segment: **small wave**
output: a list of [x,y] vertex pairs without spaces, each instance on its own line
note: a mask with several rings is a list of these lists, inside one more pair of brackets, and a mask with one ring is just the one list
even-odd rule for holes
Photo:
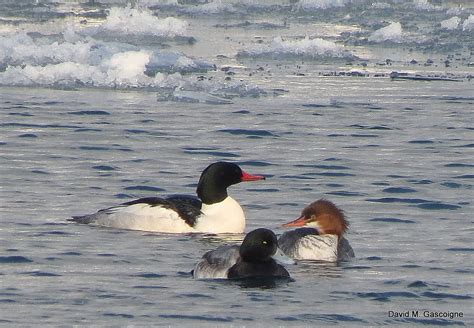
[[47,175],[51,174],[49,172],[42,170],[31,170],[31,173],[38,174]]
[[223,129],[217,131],[227,133],[234,135],[244,135],[248,137],[278,137],[278,135],[267,130],[263,130],[239,129]]
[[355,293],[356,296],[360,298],[369,298],[377,300],[388,300],[391,298],[419,298],[419,295],[416,294],[411,292],[401,291],[393,291],[389,292],[361,292]]
[[412,141],[408,141],[408,143],[413,144],[432,144],[435,142],[431,140],[410,140]]
[[315,321],[320,321],[334,324],[338,325],[342,322],[349,324],[353,322],[356,323],[365,323],[366,321],[362,319],[356,317],[352,315],[336,314],[316,314],[310,313],[312,314],[301,314],[290,316],[280,316],[275,318],[276,320],[287,321],[289,322],[294,321],[304,321],[302,322],[308,321],[313,323]]
[[328,192],[325,194],[332,195],[340,196],[351,197],[356,197],[363,196],[367,195],[359,192],[341,191],[335,191],[333,192]]
[[474,252],[474,248],[468,248],[457,247],[453,248],[450,248],[446,249],[447,251],[458,252]]
[[70,112],[67,114],[76,115],[110,115],[110,113],[106,111],[100,110],[84,110],[82,111],[78,111]]
[[62,275],[54,273],[49,272],[39,271],[34,271],[32,272],[26,272],[22,273],[24,274],[37,277],[57,277]]
[[392,325],[396,324],[397,326],[401,323],[403,323],[405,327],[407,324],[411,326],[411,325],[436,326],[465,326],[464,322],[456,320],[446,319],[440,319],[434,318],[430,319],[426,318],[415,318],[411,317],[409,318],[398,318],[394,320],[387,320],[386,323],[388,325]]
[[198,150],[184,150],[184,153],[195,154],[208,155],[216,157],[225,158],[237,158],[241,156],[235,153],[215,150],[210,150],[206,151]]
[[389,203],[401,203],[414,204],[433,203],[432,201],[427,200],[423,199],[411,198],[397,198],[389,197],[385,197],[383,198],[372,199],[368,199],[366,200],[370,202]]
[[159,316],[160,318],[171,319],[179,319],[201,321],[222,322],[232,322],[234,318],[230,317],[219,317],[208,315],[193,315],[171,314],[160,314]]
[[415,281],[407,285],[409,286],[406,287],[411,288],[420,288],[429,287],[429,285],[425,282],[418,280],[416,281]]
[[93,151],[108,151],[112,149],[108,147],[98,146],[80,146],[79,148],[80,150]]
[[427,203],[418,204],[417,207],[422,209],[431,210],[456,210],[462,208],[461,206],[457,205],[449,204],[438,202],[425,202]]
[[339,165],[333,165],[315,164],[298,164],[294,166],[296,167],[311,168],[325,169],[330,170],[349,170],[350,168],[350,167]]
[[0,264],[7,264],[12,263],[10,264],[19,263],[29,263],[33,262],[32,260],[26,257],[22,256],[0,256]]
[[428,291],[423,293],[422,292],[422,296],[430,298],[441,299],[448,299],[465,300],[469,300],[474,298],[468,295],[462,295],[447,293],[440,293],[436,292]]
[[474,168],[474,164],[458,163],[452,163],[444,165],[445,167],[462,168]]
[[469,174],[465,175],[455,176],[452,178],[459,179],[474,179],[474,174]]
[[106,312],[108,313],[104,313],[103,316],[110,317],[117,317],[127,319],[131,319],[135,318],[135,316],[130,314],[120,313],[116,313]]
[[318,172],[314,173],[306,173],[305,175],[317,176],[336,177],[345,177],[354,176],[356,175],[351,173],[337,172]]
[[166,275],[154,273],[142,273],[133,275],[131,276],[135,277],[139,277],[149,279],[154,279],[166,277]]
[[118,169],[116,168],[111,166],[105,165],[99,165],[91,167],[96,170],[103,171],[114,171]]
[[389,187],[384,189],[383,192],[388,193],[413,193],[417,192],[417,191],[411,188],[399,187]]
[[378,222],[395,223],[406,223],[410,224],[412,223],[416,223],[415,221],[403,219],[393,218],[373,218],[375,219],[371,219],[368,221],[374,222]]
[[69,251],[71,252],[64,252],[59,254],[59,255],[74,256],[82,256],[82,253],[73,251]]
[[29,138],[34,139],[39,137],[35,134],[29,133],[25,134],[22,134],[17,137],[24,138]]
[[199,293],[184,293],[186,294],[182,294],[178,295],[178,297],[189,298],[195,298],[210,299],[214,299],[214,297],[212,296]]
[[262,167],[272,166],[276,164],[274,164],[266,161],[258,161],[254,160],[256,161],[239,161],[238,164],[244,166]]
[[370,261],[379,261],[383,259],[382,257],[375,256],[372,256],[365,258]]
[[147,191],[158,192],[162,192],[167,191],[164,189],[159,187],[145,186],[139,185],[135,185],[137,186],[133,186],[125,187],[124,190],[126,190],[131,191],[129,190],[136,191]]

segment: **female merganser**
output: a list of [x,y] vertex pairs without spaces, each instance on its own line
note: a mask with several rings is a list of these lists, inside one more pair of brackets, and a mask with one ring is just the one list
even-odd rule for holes
[[266,277],[290,277],[289,273],[282,265],[278,264],[272,256],[276,254],[278,247],[278,243],[277,238],[271,230],[260,228],[247,233],[241,245],[226,245],[220,246],[216,249],[205,253],[201,261],[197,263],[193,272],[194,279],[232,279],[243,278]]
[[74,217],[70,221],[85,224],[91,224],[116,228],[156,232],[173,233],[205,232],[212,233],[243,233],[245,228],[245,216],[240,204],[227,194],[227,187],[245,181],[263,180],[265,177],[244,172],[238,165],[226,162],[217,162],[208,166],[202,173],[197,188],[198,197],[175,195],[164,198],[156,197],[147,197],[132,201],[113,207],[101,210],[94,214]]
[[349,227],[349,223],[340,209],[330,201],[322,199],[312,203],[303,210],[301,216],[297,219],[282,226],[285,227],[304,227],[292,231],[286,232],[280,236],[279,241],[280,247],[285,254],[290,257],[299,260],[315,260],[335,262],[338,261],[346,261],[355,256],[352,248],[347,240],[343,236]]

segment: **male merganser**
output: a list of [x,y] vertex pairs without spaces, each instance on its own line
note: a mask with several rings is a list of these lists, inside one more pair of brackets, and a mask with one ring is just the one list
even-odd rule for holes
[[198,197],[190,196],[175,195],[163,198],[157,197],[147,197],[132,201],[113,207],[101,210],[94,214],[74,217],[69,220],[84,224],[91,224],[116,228],[156,232],[173,233],[205,232],[210,233],[243,233],[245,228],[245,216],[240,204],[227,194],[227,187],[245,181],[264,180],[264,176],[250,174],[245,172],[236,164],[225,162],[217,162],[208,166],[202,173],[197,188]]
[[340,209],[334,204],[327,200],[322,199],[314,202],[304,208],[300,217],[293,221],[283,225],[283,227],[305,227],[283,233],[280,237],[279,242],[280,247],[285,254],[290,257],[299,260],[316,260],[333,262],[340,261],[346,261],[355,256],[352,248],[347,240],[343,236],[349,227],[349,223]]
[[247,233],[241,245],[226,245],[220,246],[216,249],[205,253],[201,261],[197,263],[193,272],[194,279],[232,279],[243,278],[266,277],[290,277],[289,273],[282,265],[278,264],[272,256],[276,254],[278,247],[277,237],[271,230],[260,228]]

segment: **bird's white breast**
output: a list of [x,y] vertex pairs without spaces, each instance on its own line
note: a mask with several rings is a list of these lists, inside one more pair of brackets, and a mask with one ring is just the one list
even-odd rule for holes
[[220,233],[243,233],[245,229],[245,217],[242,207],[231,197],[229,196],[221,202],[208,205],[203,203],[201,210],[203,214],[199,218],[195,227],[196,230],[201,232]]

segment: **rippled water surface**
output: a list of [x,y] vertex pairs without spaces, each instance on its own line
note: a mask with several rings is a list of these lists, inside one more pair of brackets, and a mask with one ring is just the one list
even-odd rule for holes
[[[109,64],[96,59],[70,59],[70,63],[89,65],[94,82],[89,85],[47,56],[33,59],[36,47],[28,57],[3,56],[0,77],[0,166],[2,181],[0,188],[0,323],[5,326],[58,325],[141,326],[323,326],[428,325],[473,326],[473,254],[474,102],[470,53],[461,47],[432,50],[416,37],[432,37],[426,28],[404,36],[408,43],[370,44],[356,38],[352,28],[379,29],[373,17],[362,23],[351,6],[323,9],[335,17],[329,24],[318,10],[314,13],[286,5],[260,9],[260,20],[246,7],[227,5],[210,14],[199,5],[161,6],[150,2],[150,11],[160,17],[175,16],[191,24],[185,34],[157,40],[135,31],[130,38],[118,38],[122,30],[75,32],[78,39],[60,40],[59,44],[102,41],[89,49],[101,49]],[[265,226],[281,234],[280,225],[297,217],[304,206],[319,198],[328,198],[343,208],[352,225],[347,237],[356,252],[356,260],[339,264],[303,262],[287,267],[295,281],[256,285],[234,282],[193,280],[189,272],[204,252],[226,242],[240,242],[242,235],[170,235],[67,224],[68,216],[90,213],[138,197],[179,193],[193,194],[202,169],[215,160],[233,161],[250,173],[265,174],[268,180],[231,186],[229,193],[243,205],[247,215],[247,230]],[[70,12],[59,6],[29,6],[10,8],[2,21],[3,45],[20,42],[14,36],[20,29],[49,31],[48,37],[29,34],[41,44],[54,47],[50,38],[58,38],[56,28]],[[341,41],[357,58],[370,52],[373,57],[363,60],[337,52],[321,57],[291,51],[282,55],[276,47],[256,55],[254,45],[270,45],[274,36],[301,37],[308,31]],[[166,65],[154,55],[152,68],[164,75],[154,80],[139,70],[123,70],[141,58],[142,50],[167,50],[186,55],[201,63],[192,70]],[[450,74],[460,81],[425,81],[388,78],[392,70],[429,76]],[[36,78],[11,80],[9,69],[19,69],[44,67]],[[106,18],[102,4],[85,15],[88,24],[99,26]],[[431,15],[440,21],[450,17],[445,10],[424,8],[419,19]],[[422,311],[463,313],[463,317],[425,317]],[[336,22],[352,12],[351,27],[336,29]],[[419,311],[419,317],[394,318],[391,312]],[[450,35],[460,45],[466,36],[461,27]],[[409,63],[409,52],[422,63],[433,57],[433,66]],[[456,14],[467,21],[469,8]],[[386,17],[400,18],[396,12],[385,11]],[[123,84],[109,85],[111,75]],[[442,64],[449,56],[456,65]],[[301,45],[285,44],[298,50]]]

